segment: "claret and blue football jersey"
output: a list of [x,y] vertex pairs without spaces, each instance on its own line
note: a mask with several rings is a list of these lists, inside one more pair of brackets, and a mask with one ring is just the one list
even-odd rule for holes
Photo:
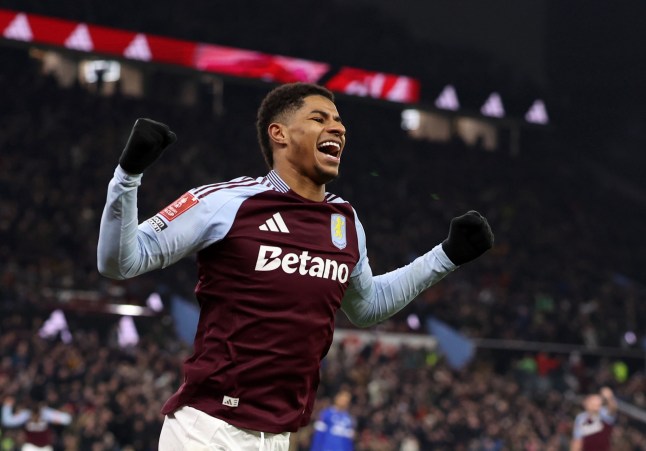
[[321,203],[309,200],[293,192],[274,171],[261,178],[245,177],[192,189],[153,217],[137,225],[136,194],[142,176],[131,176],[118,167],[108,189],[108,198],[102,219],[98,259],[101,272],[117,278],[125,278],[167,266],[188,255],[197,255],[198,279],[195,291],[200,307],[200,317],[194,343],[194,351],[184,364],[185,381],[165,405],[162,412],[167,415],[186,404],[242,428],[277,433],[296,430],[309,422],[319,381],[319,365],[332,343],[335,314],[341,307],[353,322],[362,326],[373,324],[393,315],[420,293],[455,268],[439,245],[407,266],[379,276],[373,276],[368,262],[364,232],[352,205],[329,192]]

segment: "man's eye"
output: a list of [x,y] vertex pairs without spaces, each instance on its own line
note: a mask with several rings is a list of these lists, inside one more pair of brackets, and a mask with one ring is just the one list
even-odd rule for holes
[[315,121],[320,122],[318,123],[323,123],[324,121],[324,119],[320,117],[313,117],[315,118],[311,118]]

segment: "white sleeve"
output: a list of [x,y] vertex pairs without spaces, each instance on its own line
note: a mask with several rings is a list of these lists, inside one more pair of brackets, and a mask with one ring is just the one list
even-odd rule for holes
[[7,404],[3,404],[2,408],[1,417],[1,424],[6,427],[11,428],[22,426],[24,424],[31,418],[31,412],[25,409],[15,413],[13,413],[13,407]]
[[603,421],[606,423],[611,425],[615,423],[616,419],[616,415],[612,414],[608,408],[604,406],[600,409],[600,415]]
[[456,268],[444,252],[441,245],[435,246],[431,251],[416,259],[410,264],[379,276],[373,276],[367,257],[365,233],[355,213],[360,254],[360,259],[351,276],[350,283],[342,302],[342,309],[353,324],[362,327],[367,327],[373,325],[390,317],[403,308],[414,299],[423,291],[439,281]]
[[234,215],[242,200],[231,202],[235,197],[235,193],[209,197],[209,201],[201,200],[190,191],[161,212],[138,225],[137,200],[137,189],[141,182],[141,175],[129,175],[118,166],[108,187],[107,199],[101,220],[97,252],[97,265],[100,273],[105,276],[116,279],[130,278],[152,270],[166,267],[193,253],[198,251],[223,238],[231,227]]
[[63,425],[69,425],[72,421],[72,417],[69,413],[61,411],[49,407],[45,407],[41,409],[41,416],[43,420],[49,423]]
[[583,430],[583,422],[584,422],[586,418],[584,414],[578,414],[575,419],[572,434],[572,438],[576,440],[578,439],[582,439],[584,435]]

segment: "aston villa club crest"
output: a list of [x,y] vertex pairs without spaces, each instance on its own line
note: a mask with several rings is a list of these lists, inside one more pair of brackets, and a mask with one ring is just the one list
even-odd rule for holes
[[331,238],[332,242],[336,247],[340,249],[344,249],[347,245],[346,230],[346,220],[344,216],[339,214],[332,214],[331,219]]

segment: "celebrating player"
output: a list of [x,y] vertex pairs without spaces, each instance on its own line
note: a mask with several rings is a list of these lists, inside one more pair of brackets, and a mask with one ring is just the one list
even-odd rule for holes
[[346,132],[330,91],[317,85],[296,83],[280,86],[267,95],[259,108],[257,122],[259,143],[271,172],[260,178],[241,177],[192,189],[160,212],[137,226],[137,190],[144,172],[177,137],[166,125],[143,118],[135,123],[110,184],[101,223],[98,250],[98,268],[103,275],[120,280],[171,265],[187,255],[197,254],[198,280],[195,291],[201,310],[192,356],[184,362],[185,381],[161,410],[166,416],[159,443],[162,450],[201,449],[259,450],[288,450],[289,432],[309,423],[319,380],[319,365],[332,343],[335,314],[340,307],[354,324],[368,327],[397,313],[421,292],[461,265],[475,259],[493,246],[493,235],[485,218],[473,210],[451,221],[447,239],[405,267],[374,277],[368,262],[364,230],[350,203],[325,191],[325,185],[337,177],[346,142]]
[[611,448],[611,437],[616,418],[618,405],[613,392],[609,387],[603,387],[598,394],[591,394],[585,397],[583,404],[585,410],[578,414],[575,420],[570,450],[572,451],[609,451]]

